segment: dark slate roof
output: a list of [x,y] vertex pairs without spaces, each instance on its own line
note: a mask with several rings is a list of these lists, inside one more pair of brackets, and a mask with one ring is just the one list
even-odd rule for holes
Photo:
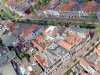
[[4,41],[2,41],[4,45],[9,46],[18,39],[17,38],[17,37],[9,33],[8,34],[4,34],[2,37],[2,40]]
[[7,53],[8,51],[6,48],[2,47],[0,47],[0,57]]
[[84,33],[90,30],[88,29],[76,27],[73,27],[72,30],[78,32]]

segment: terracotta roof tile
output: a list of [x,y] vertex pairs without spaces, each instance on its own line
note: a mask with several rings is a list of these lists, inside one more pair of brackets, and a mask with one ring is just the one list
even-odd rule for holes
[[58,7],[54,10],[65,11],[69,10],[69,8],[68,4],[60,4],[59,7]]
[[76,3],[73,1],[69,1],[68,6],[71,7],[75,5]]
[[70,34],[64,39],[70,44],[73,45],[77,42],[81,42],[82,40],[82,38],[76,35]]
[[81,70],[80,73],[80,75],[85,75],[85,72]]
[[26,26],[25,26],[23,30],[24,36],[25,37],[29,35],[32,31],[33,30],[37,28],[37,25],[33,25],[29,26],[30,25]]
[[34,71],[30,71],[30,74],[28,75],[36,75]]
[[36,54],[35,56],[34,54],[34,59],[41,65],[43,65],[44,61],[45,62],[40,56]]
[[44,39],[44,37],[40,34],[39,34],[35,37],[35,41],[36,39],[38,43],[43,41]]
[[[87,6],[86,6],[81,9],[86,12],[89,12],[91,9],[91,11],[95,11],[97,9],[95,8],[97,4],[93,1],[88,1]],[[92,6],[92,10],[91,8]]]
[[69,3],[67,4],[63,3],[65,4],[61,4],[56,8],[54,9],[57,11],[62,11],[60,12],[65,11],[66,11],[70,9],[70,8],[76,4],[74,1],[69,1]]
[[100,43],[97,47],[100,51]]
[[96,75],[100,75],[100,72],[97,71],[93,74]]
[[72,45],[68,43],[63,40],[62,39],[59,43],[59,45],[60,45],[66,49],[70,50],[69,49],[73,46]]
[[100,50],[96,48],[94,49],[97,55],[100,56]]
[[82,58],[80,61],[80,65],[81,64],[87,67],[91,65],[88,61]]
[[48,5],[44,5],[46,6],[42,6],[39,10],[40,11],[44,11],[48,9]]
[[34,47],[36,47],[41,51],[43,51],[45,47],[45,45],[40,43],[40,45],[36,40],[32,40],[32,45],[33,43]]
[[12,6],[17,4],[17,1],[15,0],[8,0],[7,3],[9,6]]
[[99,67],[100,67],[100,61],[98,61],[95,65]]

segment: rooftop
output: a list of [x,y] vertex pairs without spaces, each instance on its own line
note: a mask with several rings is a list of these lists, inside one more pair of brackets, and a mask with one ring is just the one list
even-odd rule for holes
[[25,26],[23,30],[24,36],[25,38],[27,36],[34,30],[39,26],[35,25],[28,25],[26,26]]
[[82,65],[87,67],[91,65],[90,64],[86,59],[82,59],[80,60],[80,64],[82,64]]
[[[92,11],[95,7],[96,5],[95,1],[88,1],[87,6],[83,7],[82,10],[86,12]],[[92,6],[92,10],[91,8]]]
[[43,36],[40,34],[39,34],[35,37],[35,41],[36,40],[39,42],[43,42],[44,40],[44,36]]
[[8,46],[13,45],[14,42],[18,42],[18,38],[15,36],[10,32],[11,33],[5,34],[3,35],[2,38],[3,41],[2,41],[4,45]]
[[56,43],[57,42],[53,42],[51,43],[50,43],[46,49],[48,51],[52,53],[57,55],[58,56],[62,57],[69,52],[64,48]]
[[6,48],[2,47],[0,47],[0,57],[7,53],[8,51]]
[[35,72],[34,71],[30,71],[30,74],[28,75],[35,75]]
[[40,44],[37,40],[33,39],[32,42],[33,46],[36,47],[41,51],[43,51],[45,47],[45,45],[41,43]]
[[72,48],[73,45],[70,44],[63,40],[62,39],[59,43],[59,45],[60,45],[66,49],[68,49],[68,50]]
[[35,56],[34,54],[34,59],[41,65],[43,65],[44,61],[45,62],[40,56],[36,54]]
[[95,51],[98,56],[100,56],[100,50],[96,48],[95,47]]

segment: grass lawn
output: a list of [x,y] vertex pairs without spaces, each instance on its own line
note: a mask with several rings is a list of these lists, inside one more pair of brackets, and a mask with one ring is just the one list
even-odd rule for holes
[[5,16],[0,10],[0,13],[1,17],[5,17]]
[[100,29],[100,22],[99,22],[94,25],[96,25],[96,29]]
[[9,0],[0,0],[5,3]]
[[8,14],[13,15],[13,12],[7,8],[5,7],[3,7]]

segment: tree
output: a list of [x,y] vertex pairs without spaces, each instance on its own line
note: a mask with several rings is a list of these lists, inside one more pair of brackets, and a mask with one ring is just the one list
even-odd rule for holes
[[91,21],[95,21],[94,20],[96,16],[96,14],[91,12],[90,14],[89,12],[89,18]]
[[30,19],[26,19],[28,20],[26,21],[30,23],[32,21]]
[[82,28],[86,28],[87,26],[86,22],[84,21],[82,22],[80,27]]
[[30,55],[29,54],[25,52],[21,52],[19,55],[19,56],[21,59],[22,60],[24,58],[29,59],[30,57]]
[[3,46],[2,39],[0,37],[0,46]]
[[93,0],[84,0],[86,2],[91,1]]

